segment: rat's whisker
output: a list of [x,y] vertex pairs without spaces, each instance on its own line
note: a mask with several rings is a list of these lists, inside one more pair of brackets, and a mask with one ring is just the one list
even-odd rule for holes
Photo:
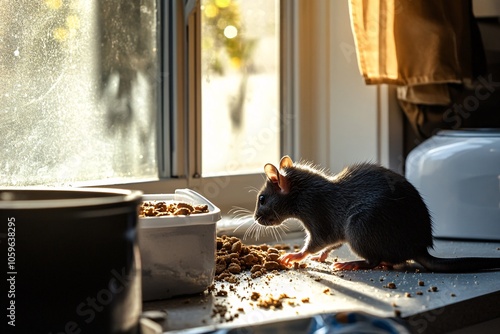
[[273,211],[275,216],[277,220],[281,222],[282,220],[280,216],[274,208],[273,207]]
[[245,241],[248,238],[251,233],[254,224],[250,225],[244,233],[243,238]]
[[252,237],[256,240],[258,240],[261,234],[263,226],[259,224],[253,224],[253,232],[251,236]]
[[243,237],[243,240],[247,239],[249,234],[250,229],[251,231],[252,224],[244,233],[242,239]]
[[274,226],[266,226],[265,230],[264,228],[264,233],[262,233],[266,236],[274,238],[275,228]]
[[[250,221],[252,221],[252,218],[250,217],[246,218],[248,219],[242,218],[238,219],[237,221],[237,225],[233,231],[234,232],[235,232],[243,226],[244,226]],[[252,223],[249,228],[250,229],[256,223]]]
[[259,234],[256,239],[257,241],[261,236],[265,236],[268,234],[268,230],[270,227],[268,226],[264,226],[260,225],[258,231],[259,229]]
[[233,214],[233,219],[236,223],[238,226],[232,232],[236,232],[240,227],[253,220],[253,212],[243,207],[234,206],[229,212],[232,216]]
[[266,227],[261,225],[258,225],[256,230],[255,239],[258,240],[259,240],[260,237],[265,235]]
[[251,186],[246,186],[248,187],[244,187],[248,190],[248,192],[256,193],[256,195],[259,191],[259,189],[255,187]]
[[278,235],[279,237],[278,228],[273,226],[271,229],[271,235],[273,239],[279,240]]
[[230,214],[241,213],[245,213],[252,214],[252,211],[248,209],[243,207],[233,206],[234,207],[227,212]]
[[253,218],[251,214],[245,213],[241,213],[236,215],[233,217],[233,220],[239,221],[243,219],[248,220]]
[[254,223],[249,226],[249,227],[245,232],[243,236],[243,239],[252,238],[258,239],[258,230],[261,225],[255,222]]
[[282,226],[281,230],[285,235],[288,234],[288,233],[290,230],[289,226],[283,225],[285,226]]
[[236,225],[237,225],[233,232],[235,232],[243,226],[247,225],[250,222],[252,222],[251,226],[252,225],[256,222],[255,221],[252,216],[251,216],[245,215],[247,216],[243,216],[236,218],[235,219]]
[[286,233],[286,232],[290,231],[290,227],[286,224],[286,221],[279,226],[282,231]]
[[277,240],[281,242],[283,241],[282,232],[285,236],[287,233],[284,227],[285,226],[279,226],[277,229],[277,234],[278,238]]

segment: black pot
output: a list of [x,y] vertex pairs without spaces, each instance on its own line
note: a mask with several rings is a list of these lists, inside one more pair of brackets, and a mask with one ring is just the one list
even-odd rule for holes
[[3,316],[2,324],[6,324],[8,332],[27,333],[138,333],[141,306],[140,260],[136,235],[137,209],[142,197],[142,192],[113,189],[58,189],[0,188],[0,239],[2,270],[6,277],[7,284],[1,293]]

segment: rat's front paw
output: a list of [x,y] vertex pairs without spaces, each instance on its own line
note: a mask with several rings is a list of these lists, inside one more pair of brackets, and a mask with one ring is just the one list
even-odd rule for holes
[[325,262],[325,261],[328,256],[330,252],[330,250],[326,250],[328,251],[323,251],[318,254],[311,257],[311,261],[312,260],[319,262]]
[[307,254],[303,252],[298,252],[296,253],[289,253],[282,255],[279,259],[280,262],[284,265],[289,267],[292,266],[293,261],[294,262],[298,262],[304,259],[308,254]]

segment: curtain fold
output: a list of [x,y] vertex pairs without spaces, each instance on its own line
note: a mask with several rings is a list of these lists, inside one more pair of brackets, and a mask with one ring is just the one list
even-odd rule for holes
[[478,27],[472,12],[472,0],[447,0],[425,1],[403,0],[350,0],[351,24],[357,52],[359,69],[367,84],[395,84],[398,88],[398,98],[403,109],[410,119],[423,121],[424,117],[418,114],[423,106],[446,106],[451,104],[458,86],[464,89],[471,89],[477,76],[486,73],[486,60]]

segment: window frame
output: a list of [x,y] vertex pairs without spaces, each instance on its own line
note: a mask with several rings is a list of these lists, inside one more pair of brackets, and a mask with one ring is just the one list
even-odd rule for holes
[[[173,193],[176,189],[189,188],[201,193],[221,209],[224,216],[234,207],[244,207],[251,210],[255,204],[255,194],[247,189],[257,189],[262,186],[264,179],[263,173],[228,175],[205,177],[201,176],[201,87],[200,80],[201,76],[200,11],[199,1],[187,0],[175,0],[158,3],[161,26],[161,85],[160,89],[162,97],[158,114],[158,161],[159,179],[108,185],[117,188],[139,190],[146,194],[155,193]],[[280,134],[281,152],[293,152],[294,140],[293,131],[294,125],[294,98],[289,98],[297,95],[291,93],[296,87],[293,80],[294,67],[293,58],[294,20],[283,19],[289,15],[294,15],[295,6],[292,2],[280,1],[279,11],[280,25],[280,81],[288,83],[280,86],[280,114],[282,128]],[[186,93],[196,91],[196,94]]]

